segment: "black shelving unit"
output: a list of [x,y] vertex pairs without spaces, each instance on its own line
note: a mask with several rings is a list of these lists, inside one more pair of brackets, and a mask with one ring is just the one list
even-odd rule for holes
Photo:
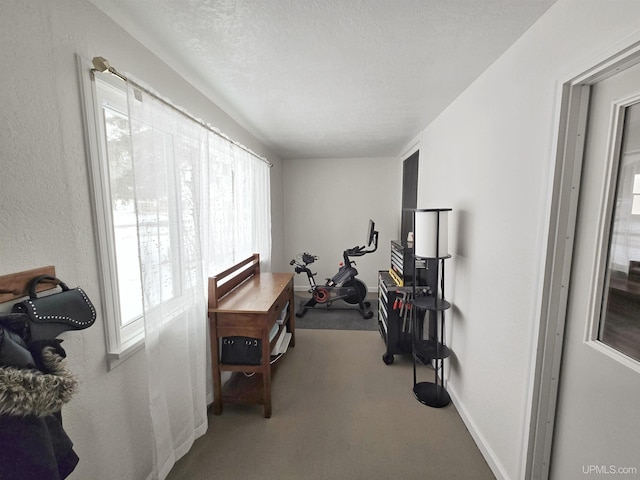
[[411,354],[412,350],[412,342],[411,325],[412,319],[409,313],[400,307],[399,303],[403,297],[403,292],[408,292],[412,290],[410,287],[400,287],[393,278],[387,271],[379,271],[378,300],[379,298],[378,325],[380,333],[385,343],[386,350],[382,357],[385,364],[389,365],[393,363],[395,354]]
[[[427,295],[419,295],[423,290],[419,286],[413,285],[414,293],[412,303],[412,321],[414,321],[412,346],[413,368],[413,391],[417,400],[426,405],[438,408],[446,406],[451,402],[450,397],[444,386],[444,360],[450,356],[451,352],[445,343],[445,312],[452,306],[445,298],[445,261],[451,255],[441,253],[440,242],[441,214],[452,209],[427,209],[425,210],[414,210],[414,233],[416,224],[415,219],[416,212],[429,212],[436,216],[436,220],[434,224],[435,232],[435,252],[433,256],[421,256],[416,253],[417,249],[414,244],[414,271],[416,263],[423,263],[427,261],[431,269],[430,276],[433,280],[429,286]],[[434,368],[434,382],[418,382],[417,373],[418,365],[423,365],[431,361]],[[420,316],[424,317],[420,312],[428,313],[428,317],[433,324],[434,328],[428,339],[423,338]],[[415,239],[416,244],[422,240],[416,234]]]
[[400,241],[391,241],[391,267],[389,272],[397,285],[401,287],[411,287],[414,283],[414,277],[417,278],[417,285],[424,285],[428,283],[427,273],[428,268],[425,262],[420,263],[414,273],[414,263],[413,248]]

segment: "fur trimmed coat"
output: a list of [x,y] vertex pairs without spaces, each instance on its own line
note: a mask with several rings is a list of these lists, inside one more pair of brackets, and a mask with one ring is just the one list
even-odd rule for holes
[[[58,480],[66,478],[73,470],[79,461],[74,451],[72,442],[63,430],[60,411],[63,404],[68,402],[77,389],[77,379],[67,368],[59,349],[46,345],[41,350],[41,356],[32,368],[21,368],[11,365],[0,366],[0,480]],[[37,362],[40,368],[34,367]]]
[[21,369],[9,366],[0,367],[0,415],[19,416],[34,415],[38,417],[45,417],[61,410],[62,405],[68,402],[77,389],[77,378],[67,369],[63,358],[54,352],[53,347],[44,347],[42,354],[42,358],[46,373],[36,369]]

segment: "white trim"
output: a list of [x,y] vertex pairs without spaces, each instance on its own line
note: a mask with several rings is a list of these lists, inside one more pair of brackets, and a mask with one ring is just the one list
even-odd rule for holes
[[[107,176],[106,162],[99,160],[107,157],[99,137],[100,113],[96,107],[97,92],[90,61],[76,55],[84,117],[85,145],[88,168],[91,179],[90,183],[94,224],[94,234],[98,251],[98,266],[100,274],[101,304],[103,314],[108,366],[112,369],[144,346],[144,326],[142,317],[134,323],[121,327],[119,299],[117,281],[113,273],[117,271],[115,263],[115,250],[113,236],[111,207],[107,205],[105,199],[109,197]],[[102,80],[122,90],[120,83],[116,83],[108,75],[104,75]]]
[[107,358],[110,371],[111,370],[140,350],[144,349],[145,343],[144,333],[138,337],[133,339],[126,344],[121,345],[119,348],[107,352]]
[[565,76],[561,82],[555,162],[555,172],[552,185],[552,200],[548,212],[550,218],[544,280],[541,298],[541,309],[538,345],[535,352],[529,430],[523,477],[529,479],[548,479],[558,393],[558,384],[566,319],[568,282],[570,275],[582,165],[588,100],[584,93],[592,84],[640,62],[640,32],[636,32],[624,41],[607,50],[596,59],[592,58],[579,69],[572,69],[581,73]]
[[[103,174],[90,159],[100,157],[100,144],[95,126],[95,119],[97,115],[95,107],[95,85],[90,76],[92,65],[88,60],[76,56],[81,89],[83,110],[85,121],[86,156],[89,171],[92,181],[90,182],[92,205],[93,212],[105,210],[102,192],[99,187],[104,184],[102,178]],[[106,281],[105,265],[109,257],[109,246],[105,239],[107,234],[104,219],[94,215],[94,228],[99,260],[98,265],[100,273],[101,299],[102,309],[104,313],[104,325],[108,351],[117,350],[120,342],[119,333],[111,320],[114,314],[112,304],[106,299],[114,297],[111,283]],[[117,347],[112,349],[111,346]]]
[[481,433],[481,429],[478,428],[461,401],[459,401],[455,390],[449,385],[447,385],[447,391],[456,409],[462,420],[492,472],[498,480],[511,480],[506,470],[500,461],[498,455],[490,448],[490,444]]
[[560,126],[557,141],[556,163],[552,187],[553,195],[549,210],[549,229],[541,305],[540,323],[533,378],[531,408],[524,478],[546,478],[548,473],[557,397],[569,284],[577,210],[586,124],[586,109],[588,105],[589,87],[577,85],[571,86],[564,85],[560,90],[561,97],[558,121]]
[[597,218],[598,231],[596,233],[596,242],[594,256],[592,263],[591,281],[589,297],[590,301],[588,308],[589,321],[585,323],[584,341],[588,342],[597,339],[598,329],[600,322],[602,302],[604,293],[602,288],[607,272],[608,247],[610,234],[609,227],[612,213],[610,207],[615,196],[618,169],[624,124],[624,102],[616,102],[611,105],[611,109],[609,123],[610,129],[607,139],[606,159],[603,167],[605,172],[602,178],[602,183],[598,186],[602,191],[600,198],[605,199],[601,203]]

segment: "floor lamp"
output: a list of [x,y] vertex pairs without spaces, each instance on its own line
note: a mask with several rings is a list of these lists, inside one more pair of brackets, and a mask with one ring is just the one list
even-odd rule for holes
[[[416,278],[416,263],[424,263],[429,268],[436,268],[430,277],[435,280],[433,285],[421,286],[413,286],[412,314],[413,326],[413,376],[414,382],[413,391],[416,398],[423,404],[434,407],[444,407],[450,403],[450,397],[443,384],[444,377],[443,362],[451,353],[445,342],[445,313],[452,305],[444,298],[445,275],[444,260],[450,257],[448,250],[448,214],[452,209],[445,209],[417,209],[413,210],[414,264],[414,278]],[[435,318],[437,327],[435,339],[423,339],[423,329],[418,325],[420,316],[418,310],[427,311],[429,319]],[[425,360],[433,361],[435,377],[433,382],[417,382],[417,363],[423,364]]]

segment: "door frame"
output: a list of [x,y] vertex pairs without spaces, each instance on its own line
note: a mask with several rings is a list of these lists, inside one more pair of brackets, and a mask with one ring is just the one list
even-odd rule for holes
[[636,38],[622,46],[618,45],[575,75],[560,83],[558,123],[555,145],[551,203],[549,207],[549,220],[537,344],[535,352],[530,417],[524,473],[524,479],[547,480],[549,476],[566,320],[567,307],[580,187],[591,85],[640,62],[640,39]]

